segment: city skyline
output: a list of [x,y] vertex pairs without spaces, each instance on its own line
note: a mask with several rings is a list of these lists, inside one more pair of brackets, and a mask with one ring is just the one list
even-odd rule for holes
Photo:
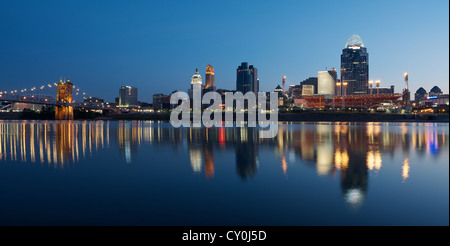
[[[97,2],[93,3],[77,2],[78,3],[56,2],[19,4],[15,3],[1,3],[1,28],[6,37],[0,41],[1,59],[0,80],[5,90],[57,81],[62,76],[70,76],[74,84],[82,88],[91,96],[100,97],[111,103],[117,95],[117,89],[124,85],[128,85],[139,88],[139,101],[151,102],[153,95],[158,93],[169,94],[175,90],[187,91],[193,69],[199,68],[199,73],[204,77],[207,64],[214,66],[217,88],[235,90],[236,78],[236,67],[242,62],[248,62],[259,69],[260,91],[273,91],[286,75],[286,87],[316,76],[318,72],[340,67],[340,55],[348,38],[354,34],[360,35],[370,53],[370,80],[381,80],[381,86],[394,85],[398,93],[404,88],[403,73],[408,71],[411,94],[422,86],[428,91],[436,84],[447,94],[449,90],[448,51],[448,2],[440,1],[427,2],[421,1],[389,3],[388,10],[384,5],[389,2],[361,3],[357,7],[367,11],[352,13],[352,17],[334,18],[344,12],[352,2],[300,3],[288,1],[277,3],[258,3],[254,13],[246,15],[244,9],[255,4],[245,3],[242,9],[233,8],[235,2],[205,4],[201,0],[193,3],[147,3],[132,4]],[[189,15],[192,10],[200,11],[200,16]],[[307,12],[322,8],[320,15]],[[241,28],[242,23],[248,23],[247,28]],[[197,34],[208,31],[208,36]],[[207,11],[215,8],[214,14]]]

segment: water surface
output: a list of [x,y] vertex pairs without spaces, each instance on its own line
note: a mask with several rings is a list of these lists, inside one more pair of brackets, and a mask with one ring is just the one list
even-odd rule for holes
[[449,225],[449,124],[432,123],[280,123],[277,137],[270,139],[260,139],[256,128],[173,128],[169,123],[150,121],[0,121],[0,225],[308,225]]

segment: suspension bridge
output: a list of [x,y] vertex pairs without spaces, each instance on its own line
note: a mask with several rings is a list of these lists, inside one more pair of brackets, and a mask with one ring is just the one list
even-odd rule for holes
[[[59,83],[50,83],[36,87],[7,91],[0,91],[0,101],[4,103],[0,106],[0,110],[10,107],[14,103],[34,104],[55,106],[55,119],[65,120],[66,119],[73,119],[73,108],[94,109],[104,109],[105,105],[101,103],[86,102],[83,100],[88,98],[85,92],[81,90],[71,83],[70,79],[64,80],[60,79]],[[54,89],[56,89],[56,98],[51,95],[55,95]]]

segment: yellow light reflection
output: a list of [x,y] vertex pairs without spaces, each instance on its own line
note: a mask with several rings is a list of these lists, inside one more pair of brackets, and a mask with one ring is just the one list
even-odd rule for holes
[[409,177],[409,172],[410,168],[409,163],[409,159],[407,156],[404,160],[402,168],[402,178],[403,178],[402,182],[405,182]]

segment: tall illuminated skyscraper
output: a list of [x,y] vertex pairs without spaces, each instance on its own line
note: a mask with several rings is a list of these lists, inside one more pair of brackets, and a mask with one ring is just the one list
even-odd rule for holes
[[215,91],[215,78],[214,69],[211,65],[207,65],[206,69],[205,82],[205,90],[211,91]]
[[253,65],[249,65],[248,62],[242,62],[240,66],[238,66],[237,71],[236,87],[236,91],[240,91],[244,94],[250,91],[255,92],[253,93],[258,93],[259,89],[259,82],[257,69]]
[[[368,94],[368,81],[369,75],[368,56],[367,49],[361,39],[358,35],[354,34],[348,39],[344,49],[341,56],[341,83],[347,83],[346,89],[346,93],[339,93],[342,95],[357,95]],[[342,90],[345,87],[341,87]]]

